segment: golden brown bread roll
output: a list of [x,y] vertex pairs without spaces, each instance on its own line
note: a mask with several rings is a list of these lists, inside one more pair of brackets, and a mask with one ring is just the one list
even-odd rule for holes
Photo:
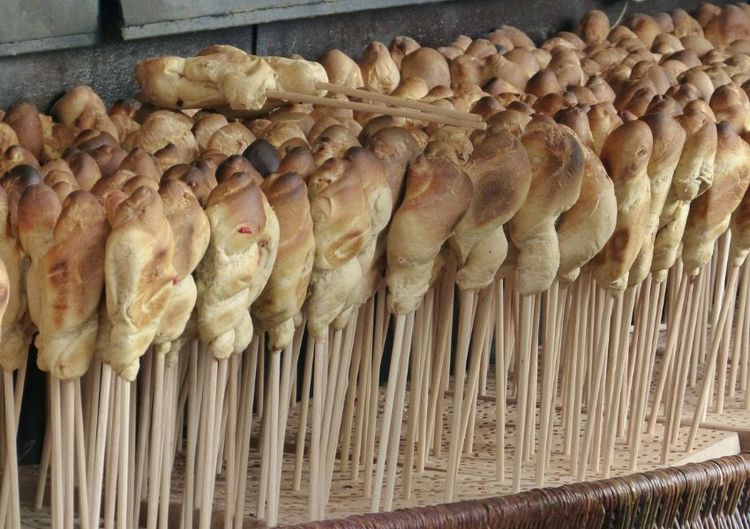
[[185,58],[177,57],[161,57],[145,60],[136,66],[136,76],[140,86],[148,100],[160,106],[171,108],[215,108],[226,105],[235,110],[256,110],[262,108],[266,102],[265,90],[279,88],[278,78],[272,67],[260,58],[238,53],[207,53],[198,57]]
[[19,140],[17,135],[11,126],[4,122],[0,122],[0,155],[4,153],[7,149],[13,145],[19,144]]
[[58,196],[50,187],[43,183],[27,187],[23,192],[18,203],[18,239],[24,251],[30,259],[30,264],[26,274],[27,278],[26,282],[28,303],[28,310],[32,323],[39,328],[41,317],[41,304],[42,259],[53,242],[53,233],[56,223],[61,211],[61,206]]
[[164,213],[172,229],[174,240],[173,266],[176,274],[172,293],[159,323],[159,327],[154,338],[155,352],[164,354],[170,351],[172,344],[180,338],[195,307],[197,296],[197,289],[192,273],[200,262],[208,246],[211,232],[208,218],[188,186],[176,178],[162,181],[158,191],[163,203]]
[[405,55],[400,65],[400,75],[401,79],[418,78],[424,80],[429,90],[438,85],[450,86],[451,80],[449,65],[446,59],[436,49],[425,47],[421,47]]
[[559,245],[554,225],[560,215],[572,207],[579,197],[584,167],[584,155],[582,147],[571,130],[557,124],[549,118],[535,117],[526,127],[521,139],[531,164],[532,178],[527,198],[510,223],[510,233],[514,243],[519,249],[517,287],[522,296],[546,290],[551,284],[558,271],[560,260]]
[[79,150],[88,153],[95,160],[103,175],[108,175],[115,171],[127,154],[121,147],[115,138],[106,132],[102,132],[91,129],[86,129],[77,135],[72,147]]
[[715,115],[717,122],[722,121],[727,121],[734,127],[737,132],[741,134],[750,128],[750,102],[747,95],[744,90],[734,83],[730,83],[717,88],[710,97],[710,106]]
[[130,149],[140,147],[152,154],[156,154],[161,149],[170,144],[174,145],[178,151],[177,155],[182,163],[190,163],[196,159],[199,153],[199,146],[192,132],[192,122],[188,117],[178,113],[164,110],[160,110],[150,114],[139,130],[130,141],[126,148]]
[[227,155],[240,154],[255,140],[255,136],[240,122],[232,122],[215,131],[206,144],[206,148],[210,150],[216,150]]
[[305,133],[298,123],[287,121],[279,121],[271,123],[263,132],[262,138],[278,148],[283,144],[293,138],[299,138],[306,141],[306,137]]
[[94,185],[102,176],[100,168],[92,156],[85,152],[77,149],[70,149],[63,154],[63,158],[68,164],[83,190],[91,190]]
[[703,35],[703,31],[702,27],[698,21],[687,13],[685,10],[679,8],[672,11],[672,19],[674,28],[673,30],[673,34],[678,37],[690,35]]
[[612,179],[617,199],[617,218],[616,227],[612,236],[594,260],[594,277],[601,287],[614,292],[622,291],[627,287],[629,271],[639,252],[646,234],[651,197],[649,177],[647,170],[653,148],[653,138],[650,128],[642,121],[636,120],[625,123],[613,131],[606,140],[602,149],[601,158],[606,170]]
[[80,189],[80,185],[73,175],[70,172],[62,170],[53,170],[48,173],[43,182],[50,187],[57,195],[61,204],[68,195],[77,190]]
[[174,246],[174,236],[165,215],[162,202],[157,192],[147,187],[141,187],[118,206],[106,245],[104,266],[107,314],[111,325],[108,347],[102,352],[104,361],[109,363],[115,372],[126,380],[133,381],[139,371],[140,359],[154,339],[162,316],[172,293],[176,276],[173,264]]
[[690,201],[702,193],[712,184],[714,176],[714,162],[717,146],[717,130],[715,125],[706,115],[686,109],[686,113],[677,118],[687,135],[683,153],[674,174],[674,188],[676,196],[679,200]]
[[110,134],[114,139],[119,140],[118,131],[108,115],[103,100],[88,86],[77,86],[69,91],[56,101],[51,110],[52,115],[56,117],[60,123],[69,126],[74,126],[80,129],[93,129]]
[[359,65],[347,55],[338,49],[332,49],[325,53],[320,62],[325,69],[330,83],[353,88],[358,88],[363,87],[364,83]]
[[[630,270],[628,281],[629,286],[634,286],[645,279],[652,267],[655,241],[671,186],[674,173],[681,157],[686,137],[686,133],[677,120],[664,113],[652,113],[641,118],[651,129],[653,140],[653,148],[647,169],[650,185],[651,196],[645,237],[640,251]],[[670,209],[674,207],[674,203],[670,201]]]
[[450,238],[469,205],[473,192],[471,180],[458,166],[446,158],[419,156],[409,167],[406,178],[406,188],[403,202],[393,216],[387,239],[387,262],[386,281],[389,289],[388,304],[391,311],[397,314],[407,314],[416,310],[429,286],[434,262],[445,242]]
[[[10,288],[11,288],[9,276],[5,265],[1,259],[0,261],[0,321],[2,321],[9,305],[10,295]],[[0,340],[2,340],[2,335],[0,335]],[[2,330],[0,327],[0,333]]]
[[729,4],[721,7],[714,17],[702,24],[703,25],[705,37],[718,47],[723,47],[728,45],[735,41],[750,38],[750,17],[741,9],[737,6]]
[[497,45],[488,39],[478,38],[472,41],[467,47],[464,53],[469,56],[471,56],[481,60],[498,53]]
[[417,41],[410,37],[406,36],[396,36],[391,42],[389,46],[389,51],[394,62],[401,68],[402,59],[407,55],[419,49],[420,45]]
[[346,303],[341,312],[333,322],[333,328],[342,329],[348,321],[353,308],[363,305],[374,293],[373,288],[373,267],[377,267],[375,257],[380,236],[391,218],[394,204],[389,180],[386,176],[387,165],[370,151],[360,147],[348,149],[345,159],[351,163],[350,172],[361,181],[370,219],[369,237],[356,257],[360,271],[360,278],[355,286],[346,296]]
[[156,157],[139,147],[137,147],[130,151],[120,164],[119,169],[130,171],[140,176],[145,177],[158,184],[161,179],[162,175],[161,167]]
[[617,112],[612,103],[602,103],[592,106],[588,113],[589,124],[594,143],[594,150],[597,155],[601,155],[603,146],[610,133],[622,124],[622,120],[617,114]]
[[584,145],[584,169],[579,197],[573,207],[561,215],[557,228],[557,233],[560,249],[560,264],[558,276],[562,279],[572,282],[577,278],[582,267],[598,254],[614,231],[617,215],[617,204],[613,184],[603,165],[592,149]]
[[394,126],[381,129],[372,135],[366,145],[371,152],[385,164],[385,176],[389,184],[394,208],[398,204],[402,194],[405,175],[408,165],[419,153],[420,149],[412,134],[403,128]]
[[730,259],[731,266],[738,267],[743,265],[750,250],[750,194],[746,191],[740,203],[732,214],[730,226],[731,230]]
[[109,227],[105,210],[91,193],[80,190],[72,193],[62,204],[62,210],[54,228],[54,238],[51,246],[42,258],[40,267],[41,311],[39,334],[36,341],[39,354],[37,361],[40,368],[61,379],[79,378],[86,372],[95,353],[99,323],[99,307],[104,289],[104,266],[105,248]]
[[40,167],[38,172],[40,176],[44,179],[46,179],[49,173],[53,171],[65,172],[70,174],[74,179],[73,171],[64,159],[60,158],[49,162]]
[[472,154],[464,169],[471,179],[474,192],[468,210],[456,227],[449,244],[457,258],[458,268],[456,279],[459,288],[476,290],[486,287],[494,278],[507,253],[507,243],[502,226],[513,217],[525,201],[532,179],[531,167],[527,153],[521,141],[509,131],[505,130],[488,135]]
[[273,270],[261,294],[252,307],[252,314],[269,333],[269,346],[272,351],[282,350],[291,342],[294,330],[294,317],[299,313],[305,300],[312,272],[315,249],[312,218],[305,184],[301,177],[293,173],[273,175],[265,179],[261,187],[278,218],[280,232],[278,249]]
[[209,195],[205,210],[211,226],[211,239],[204,257],[196,271],[198,322],[200,337],[214,356],[221,359],[244,350],[253,338],[253,327],[249,312],[249,308],[268,278],[278,244],[278,222],[262,192],[249,175],[236,172],[217,186]]
[[289,172],[293,172],[299,175],[306,183],[310,176],[317,170],[317,165],[310,149],[305,146],[298,146],[290,149],[283,157],[277,170],[278,174],[285,174]]
[[555,114],[554,118],[557,123],[564,125],[570,128],[575,132],[578,139],[581,144],[589,149],[593,149],[594,145],[593,137],[590,128],[586,111],[578,106],[561,110]]
[[26,357],[26,353],[31,342],[33,331],[27,312],[26,273],[29,262],[18,241],[12,234],[10,227],[10,216],[8,195],[4,189],[0,186],[0,260],[3,264],[7,275],[7,280],[3,279],[7,288],[4,294],[0,289],[0,303],[6,305],[2,318],[0,349],[0,367],[6,371],[12,371],[19,368]]
[[25,165],[37,170],[41,169],[38,161],[27,149],[20,145],[11,145],[4,153],[0,162],[0,176],[5,174],[15,167],[21,165]]
[[13,105],[8,109],[3,119],[16,133],[20,144],[26,148],[38,159],[42,157],[44,143],[42,126],[38,111],[36,107],[29,103],[22,102]]
[[192,131],[201,151],[204,151],[208,148],[207,145],[212,135],[218,130],[229,123],[226,117],[221,114],[210,112],[201,113],[200,117],[196,116]]
[[426,96],[429,92],[428,84],[421,78],[417,77],[412,77],[408,78],[402,77],[399,85],[391,93],[392,96],[404,99],[420,100]]
[[217,182],[221,182],[236,173],[241,173],[249,175],[257,185],[260,185],[262,178],[260,174],[255,169],[248,159],[241,155],[236,154],[226,158],[217,168],[215,172]]
[[322,165],[325,161],[331,158],[341,158],[349,148],[361,145],[355,135],[347,128],[342,125],[333,125],[322,131],[313,143],[311,143],[311,150],[314,158],[318,166]]
[[691,203],[683,238],[682,258],[688,275],[696,275],[701,267],[710,260],[714,247],[715,240],[729,227],[732,213],[740,203],[750,183],[750,146],[740,137],[729,123],[721,122],[716,126],[718,139],[716,153],[713,183],[708,189]]
[[325,162],[309,179],[308,189],[316,248],[313,272],[310,284],[310,299],[308,303],[308,329],[315,340],[322,338],[330,325],[347,308],[347,296],[361,278],[362,272],[357,256],[364,249],[372,234],[372,219],[363,182],[358,172],[352,171],[352,164],[349,160],[332,158]]
[[388,94],[396,88],[400,81],[400,74],[398,66],[393,60],[386,46],[380,42],[375,41],[368,44],[358,62],[362,76],[364,86],[369,88],[377,92]]
[[461,166],[468,160],[474,148],[465,128],[450,126],[443,126],[438,129],[430,138],[425,150],[425,154],[432,156],[442,156]]
[[199,161],[196,166],[180,175],[179,179],[188,186],[196,197],[201,206],[204,207],[211,192],[217,185],[217,181],[215,175],[215,169],[212,170],[210,167],[206,167],[207,163]]

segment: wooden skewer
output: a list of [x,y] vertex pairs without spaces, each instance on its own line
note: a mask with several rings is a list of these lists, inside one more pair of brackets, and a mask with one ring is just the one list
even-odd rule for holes
[[75,458],[74,435],[75,418],[74,413],[75,403],[73,386],[71,381],[61,380],[59,384],[61,395],[61,431],[63,460],[62,458],[64,504],[64,525],[66,529],[73,529],[75,514],[75,501],[74,497],[75,479],[75,471],[74,464]]
[[100,523],[100,518],[101,502],[104,471],[105,450],[109,418],[109,409],[112,380],[112,369],[109,364],[103,363],[101,369],[101,381],[100,392],[98,396],[99,408],[97,423],[96,444],[94,454],[93,478],[92,480],[93,487],[89,504],[91,511],[91,527],[99,527]]
[[[12,372],[3,370],[5,430],[6,442],[6,460],[5,473],[9,476],[8,489],[9,498],[8,501],[8,507],[9,511],[8,515],[11,522],[10,527],[19,528],[21,523],[17,457],[16,440],[17,425],[15,412],[13,386],[13,376]],[[3,512],[5,520],[8,519]],[[59,399],[58,401],[58,412],[59,410]]]
[[548,293],[545,309],[545,328],[542,352],[543,359],[542,374],[542,386],[540,420],[540,432],[539,436],[540,452],[536,467],[536,486],[543,486],[546,472],[547,458],[547,449],[551,447],[550,441],[551,433],[548,428],[553,411],[555,397],[554,392],[554,386],[556,379],[556,375],[553,371],[555,362],[555,354],[556,344],[553,343],[556,332],[555,321],[557,317],[558,299],[559,290],[557,281],[554,281]]
[[244,510],[246,501],[245,494],[247,484],[248,462],[249,458],[250,442],[252,431],[252,421],[255,393],[255,388],[260,342],[256,335],[244,356],[243,362],[241,402],[243,402],[243,412],[240,422],[240,441],[238,445],[238,458],[239,466],[238,483],[234,513],[234,529],[242,529],[244,518]]
[[605,422],[609,417],[607,409],[610,405],[612,389],[616,372],[617,353],[620,346],[622,335],[622,323],[624,311],[624,296],[620,294],[616,296],[614,307],[615,312],[614,318],[614,326],[610,325],[610,330],[606,358],[606,367],[601,389],[601,394],[594,411],[595,422],[594,439],[591,454],[591,462],[595,473],[600,472],[602,460],[601,453],[604,444]]
[[280,494],[283,459],[285,440],[288,416],[290,407],[289,402],[291,398],[291,380],[293,376],[292,371],[296,368],[299,354],[299,348],[296,348],[294,343],[290,343],[282,352],[282,362],[281,371],[279,415],[278,424],[279,430],[277,447],[278,455],[277,453],[278,460],[276,468],[277,475],[275,479],[276,489],[272,492],[278,497]]
[[534,308],[531,326],[532,333],[531,344],[530,366],[529,370],[530,376],[528,380],[524,382],[527,389],[527,405],[525,439],[523,447],[524,461],[529,463],[534,459],[536,433],[538,376],[539,348],[541,325],[542,292],[534,295]]
[[433,432],[433,439],[432,446],[434,455],[439,457],[442,450],[442,436],[444,401],[445,394],[443,381],[446,373],[450,371],[451,337],[453,330],[453,315],[454,305],[456,265],[455,258],[449,256],[440,284],[440,294],[437,321],[442,322],[436,329],[436,337],[434,354],[436,359],[433,365],[433,375],[429,386],[433,389],[428,412],[428,422],[427,427],[428,435]]
[[367,433],[364,457],[364,488],[366,497],[371,497],[372,493],[373,466],[375,462],[375,448],[377,424],[378,406],[380,391],[380,373],[388,323],[390,319],[386,310],[386,288],[381,288],[376,295],[375,324],[373,342],[373,357],[371,373],[370,391],[371,395],[367,415]]
[[[674,357],[677,346],[677,340],[681,333],[681,310],[675,311],[674,319],[669,323],[668,340],[665,350],[661,374],[652,405],[648,431],[650,435],[654,434],[659,413],[660,406],[667,382],[672,361]],[[676,307],[682,307],[684,303],[688,279],[683,275],[680,279],[676,303]]]
[[687,326],[681,325],[687,332],[683,331],[678,352],[679,357],[676,372],[676,377],[670,409],[665,415],[665,430],[662,445],[661,459],[662,463],[666,463],[669,457],[670,445],[677,442],[682,412],[682,401],[686,389],[690,360],[689,356],[692,351],[692,343],[696,328],[696,322],[699,305],[695,295],[697,290],[701,291],[700,285],[696,286],[695,277],[688,281],[687,300],[686,304]]
[[571,289],[567,282],[563,282],[564,290],[570,292],[570,306],[563,316],[560,328],[561,337],[560,352],[562,375],[560,391],[561,403],[561,422],[563,430],[562,435],[562,454],[569,457],[572,444],[572,426],[574,415],[573,405],[577,386],[577,365],[578,359],[575,348],[578,334],[580,330],[580,307],[581,281],[576,281]]
[[76,379],[72,384],[74,388],[75,410],[75,445],[78,479],[79,519],[80,529],[90,529],[88,513],[89,513],[87,472],[86,456],[87,458],[86,448],[84,440],[85,433],[84,429],[80,379]]
[[518,391],[516,413],[516,440],[514,462],[512,491],[517,492],[521,491],[523,463],[523,449],[525,436],[528,400],[528,393],[523,386],[530,377],[530,358],[533,353],[531,349],[531,339],[534,304],[534,296],[523,296],[520,298],[518,351],[519,369],[517,375],[518,381],[517,385]]
[[277,468],[280,464],[279,449],[279,423],[280,401],[281,355],[281,351],[271,351],[271,365],[269,375],[268,415],[266,425],[268,427],[269,451],[263,455],[270,461],[270,467],[268,487],[267,527],[275,527],[278,523],[278,514],[279,510],[278,501],[280,472],[277,472]]
[[505,294],[504,279],[496,279],[494,286],[495,304],[496,308],[495,317],[495,332],[494,337],[495,343],[496,415],[496,480],[502,483],[505,479],[505,441],[507,372],[506,351],[504,346],[506,329],[505,322],[508,299]]
[[409,369],[409,362],[415,315],[412,311],[407,317],[403,341],[403,351],[400,356],[399,371],[397,383],[398,384],[393,412],[395,416],[389,438],[388,455],[387,463],[388,467],[388,474],[386,486],[385,511],[393,510],[393,502],[395,486],[397,465],[401,435],[407,377]]
[[107,464],[106,487],[104,498],[104,529],[114,529],[116,517],[116,495],[118,483],[119,463],[119,458],[121,454],[120,445],[122,417],[122,408],[119,403],[121,377],[115,375],[113,383],[113,391],[108,403],[110,408],[109,413],[109,431],[107,437],[111,440],[107,452]]
[[361,358],[363,354],[364,326],[365,311],[363,307],[363,310],[359,311],[357,316],[352,363],[349,372],[349,380],[347,386],[346,402],[344,408],[344,413],[342,429],[341,454],[341,471],[346,472],[349,468],[351,445],[354,422],[355,397],[357,397],[359,388],[357,382],[361,365]]
[[384,478],[391,426],[397,387],[397,382],[404,342],[407,316],[403,315],[397,315],[395,321],[394,340],[386,392],[386,400],[383,415],[375,478],[371,506],[371,512],[379,512]]
[[710,387],[716,373],[717,362],[717,358],[721,342],[720,337],[721,333],[720,331],[726,324],[732,303],[726,301],[728,297],[734,298],[736,294],[737,283],[739,274],[739,267],[736,266],[731,269],[727,286],[727,297],[723,301],[717,322],[717,326],[714,330],[711,343],[711,348],[707,360],[706,369],[699,399],[694,412],[693,421],[690,428],[687,445],[687,451],[692,451],[700,424],[707,407],[710,394]]
[[307,103],[366,112],[418,120],[439,123],[471,129],[485,130],[486,126],[485,122],[480,122],[458,119],[431,113],[430,114],[419,111],[407,109],[398,109],[381,105],[377,105],[347,101],[311,95],[270,89],[266,91],[268,97],[294,102]]
[[629,288],[624,294],[624,309],[620,325],[620,334],[617,338],[619,342],[615,350],[614,365],[614,371],[615,375],[609,398],[607,410],[607,429],[605,433],[605,446],[603,472],[605,478],[609,477],[613,457],[617,434],[618,406],[622,401],[619,397],[627,370],[625,366],[625,361],[629,353],[630,322],[632,318],[638,286]]
[[435,302],[436,296],[435,287],[428,291],[425,302],[430,307],[430,311],[426,318],[426,326],[425,330],[426,336],[424,358],[422,389],[420,398],[419,427],[419,436],[417,450],[417,472],[420,473],[424,472],[429,453],[431,439],[428,425],[429,419],[429,400],[433,390],[430,386],[432,379],[432,364],[435,359],[434,354],[436,336],[434,330],[436,319],[439,312],[439,308]]
[[196,446],[198,434],[198,410],[200,406],[200,392],[198,388],[198,363],[199,347],[196,339],[190,344],[188,374],[188,381],[189,389],[186,453],[185,459],[186,471],[180,525],[181,529],[191,529],[193,525],[194,483],[196,460]]
[[293,491],[299,491],[301,486],[305,441],[306,436],[311,384],[312,379],[314,352],[314,342],[312,338],[308,337],[306,349],[301,399],[299,410],[298,430],[296,447],[294,471],[293,486]]
[[454,384],[453,412],[448,467],[446,478],[445,501],[449,502],[453,501],[455,490],[461,446],[461,428],[466,370],[466,366],[469,350],[473,320],[471,316],[476,295],[475,290],[465,290],[460,293],[458,336],[456,348],[456,359],[454,365]]
[[352,454],[352,473],[351,478],[354,482],[358,480],[363,441],[368,439],[368,424],[366,420],[369,407],[369,400],[372,396],[371,381],[372,377],[371,370],[373,361],[375,305],[377,294],[369,299],[363,312],[365,327],[363,334],[364,338],[362,345],[363,351],[360,358],[361,362],[359,381],[357,406],[358,410],[356,418],[354,448]]
[[354,344],[357,326],[359,308],[355,308],[345,328],[343,342],[340,365],[336,381],[335,394],[335,401],[332,413],[328,445],[326,449],[326,470],[324,488],[323,517],[327,505],[331,487],[339,438],[340,434],[346,393],[353,353]]
[[[97,420],[99,397],[101,385],[102,367],[102,361],[97,357],[95,357],[87,375],[90,383],[88,389],[86,401],[87,406],[86,441],[86,446],[93,451],[96,444]],[[93,484],[93,477],[95,457],[89,457],[87,463],[87,483]],[[47,437],[45,435],[45,446],[48,446]],[[39,497],[36,498],[41,501]]]
[[414,451],[416,440],[418,424],[417,414],[420,408],[419,400],[423,375],[421,371],[422,363],[422,354],[426,336],[425,329],[425,323],[427,308],[424,304],[417,309],[415,316],[414,339],[414,353],[410,355],[411,384],[409,398],[407,422],[407,432],[403,470],[403,495],[404,499],[410,499],[412,490],[414,459]]
[[320,505],[322,501],[320,486],[322,444],[323,412],[325,397],[326,376],[328,369],[328,353],[327,340],[315,340],[314,349],[315,356],[314,363],[313,398],[312,409],[312,429],[310,447],[310,472],[309,483],[310,488],[309,519],[314,520],[320,519]]
[[118,529],[129,529],[130,527],[128,516],[130,510],[129,497],[129,481],[130,467],[129,462],[130,424],[130,406],[131,402],[130,391],[132,383],[124,379],[120,381],[120,400],[118,413],[120,414],[121,428],[120,455],[118,461],[119,466],[118,473],[117,510]]
[[165,443],[164,444],[165,453],[162,458],[162,474],[160,478],[161,487],[159,505],[159,529],[168,529],[169,523],[169,516],[171,481],[172,470],[176,451],[175,439],[176,429],[174,428],[177,412],[175,407],[178,401],[178,391],[179,389],[178,374],[179,367],[167,365],[166,378],[167,387],[166,392],[166,406],[167,414],[165,421],[167,426]]
[[[147,529],[155,529],[158,521],[158,502],[160,489],[159,480],[161,469],[161,459],[164,440],[164,426],[163,407],[164,399],[165,355],[154,351],[153,392],[153,398],[151,434],[151,442],[149,452],[148,492],[147,515]],[[140,497],[135,497],[136,503],[140,503]]]
[[236,447],[237,433],[237,420],[239,411],[238,392],[240,355],[232,355],[229,360],[228,397],[228,418],[226,434],[226,455],[227,460],[226,467],[227,471],[226,476],[226,489],[224,511],[224,525],[225,529],[231,529],[233,521],[234,515],[237,480],[236,476],[237,474],[236,462],[237,454]]
[[133,520],[138,520],[140,516],[141,501],[144,496],[144,484],[148,487],[148,483],[144,483],[146,470],[149,436],[151,424],[152,410],[152,374],[153,368],[156,358],[153,353],[144,357],[142,375],[139,376],[141,387],[141,402],[139,436],[138,440],[137,449],[138,456],[137,461],[134,498],[139,499],[134,502]]
[[213,451],[210,455],[211,459],[210,464],[212,472],[208,477],[208,495],[211,500],[212,508],[217,475],[221,474],[222,464],[221,449],[222,435],[226,428],[225,417],[225,398],[228,380],[229,358],[224,358],[219,361],[217,376],[217,388],[213,397],[215,401],[215,420],[213,426]]
[[730,398],[734,398],[737,390],[738,375],[740,368],[740,360],[748,349],[748,345],[744,340],[744,328],[746,324],[748,309],[748,303],[750,296],[750,265],[747,261],[743,264],[740,285],[740,303],[737,316],[735,330],[735,336],[733,345],[731,369],[729,377],[728,389]]
[[[609,326],[601,323],[610,320],[615,299],[606,292],[599,292],[598,299],[604,297],[604,308],[597,308],[596,336],[597,340],[597,348],[593,353],[595,364],[590,364],[593,370],[592,379],[591,398],[588,402],[588,413],[585,436],[583,440],[583,445],[578,462],[577,476],[580,481],[585,480],[589,453],[592,445],[597,423],[595,414],[602,396],[602,385],[605,368],[609,338]],[[615,325],[619,325],[620,318],[616,318]]]
[[[51,457],[51,418],[50,407],[48,403],[47,408],[47,417],[39,471],[36,490],[34,506],[35,510],[40,510],[43,505]],[[93,465],[90,466],[93,472]],[[48,390],[49,392],[49,383]]]
[[576,304],[573,314],[575,322],[571,343],[573,348],[572,353],[572,384],[574,389],[570,405],[570,424],[568,428],[570,437],[571,473],[575,475],[578,463],[581,421],[582,417],[581,412],[585,380],[584,372],[591,369],[586,363],[587,357],[587,341],[589,322],[587,316],[589,309],[593,284],[591,277],[588,273],[577,280]]
[[[206,447],[203,453],[203,461],[201,461],[203,468],[203,480],[214,481],[214,467],[213,463],[214,443],[214,439],[213,430],[217,421],[216,412],[216,398],[218,379],[218,373],[219,361],[211,357],[208,361],[207,377],[204,397],[206,401],[207,415],[202,419],[206,422],[207,433],[205,437],[205,443]],[[208,529],[210,525],[213,501],[212,493],[210,495],[210,485],[204,483],[201,496],[202,500],[200,506],[200,529]]]
[[[655,309],[654,305],[657,300],[654,294],[655,284],[651,275],[649,275],[641,289],[641,295],[639,296],[637,312],[639,316],[635,323],[634,334],[631,351],[633,370],[630,404],[632,409],[628,435],[629,444],[632,449],[633,442],[633,435],[640,412],[640,397],[642,390],[642,385],[646,383],[644,379],[647,364],[649,360],[646,354],[647,346],[647,340],[650,334],[650,327],[653,323]],[[633,463],[632,450],[631,451],[631,466]]]
[[357,89],[325,82],[315,82],[315,88],[319,90],[325,90],[330,92],[343,94],[352,97],[385,103],[396,107],[409,108],[435,114],[472,121],[482,121],[481,116],[474,114],[453,109],[440,108],[424,102],[376,93],[361,89]]

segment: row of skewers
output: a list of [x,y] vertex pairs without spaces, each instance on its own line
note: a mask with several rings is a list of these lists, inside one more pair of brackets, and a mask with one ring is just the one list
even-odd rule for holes
[[[278,523],[287,422],[297,408],[293,488],[308,487],[310,519],[323,518],[337,465],[361,481],[373,511],[392,509],[399,466],[405,497],[430,458],[443,458],[443,429],[447,426],[446,501],[455,498],[462,454],[472,450],[478,400],[494,387],[497,478],[520,490],[524,466],[535,459],[535,484],[544,485],[558,425],[573,477],[583,480],[591,469],[609,475],[618,441],[625,440],[631,469],[636,469],[643,434],[660,432],[664,461],[673,449],[691,449],[712,397],[718,412],[739,387],[747,396],[750,268],[744,263],[750,247],[750,147],[747,142],[750,22],[747,7],[703,5],[693,18],[682,10],[656,16],[633,16],[614,29],[601,11],[586,14],[575,33],[559,33],[538,47],[519,30],[505,26],[478,40],[460,36],[450,47],[431,49],[404,37],[368,46],[358,63],[334,49],[317,64],[299,59],[257,58],[230,46],[214,46],[191,58],[161,57],[140,63],[136,72],[144,97],[107,106],[86,86],[70,90],[45,116],[24,102],[7,110],[0,125],[0,211],[4,215],[0,252],[5,271],[0,362],[4,372],[6,466],[0,496],[0,516],[11,528],[20,526],[15,440],[28,348],[35,341],[38,367],[49,372],[48,430],[36,502],[41,504],[49,468],[53,527],[99,527],[136,527],[168,527],[175,460],[185,458],[180,527],[210,526],[218,473],[224,477],[224,527],[241,527],[247,508],[248,463],[255,437],[261,464],[255,516]],[[700,393],[686,439],[679,445],[686,391],[691,385]],[[656,363],[662,321],[666,322],[666,347]],[[512,469],[506,469],[506,444],[514,448]],[[505,436],[512,407],[515,436]]]

